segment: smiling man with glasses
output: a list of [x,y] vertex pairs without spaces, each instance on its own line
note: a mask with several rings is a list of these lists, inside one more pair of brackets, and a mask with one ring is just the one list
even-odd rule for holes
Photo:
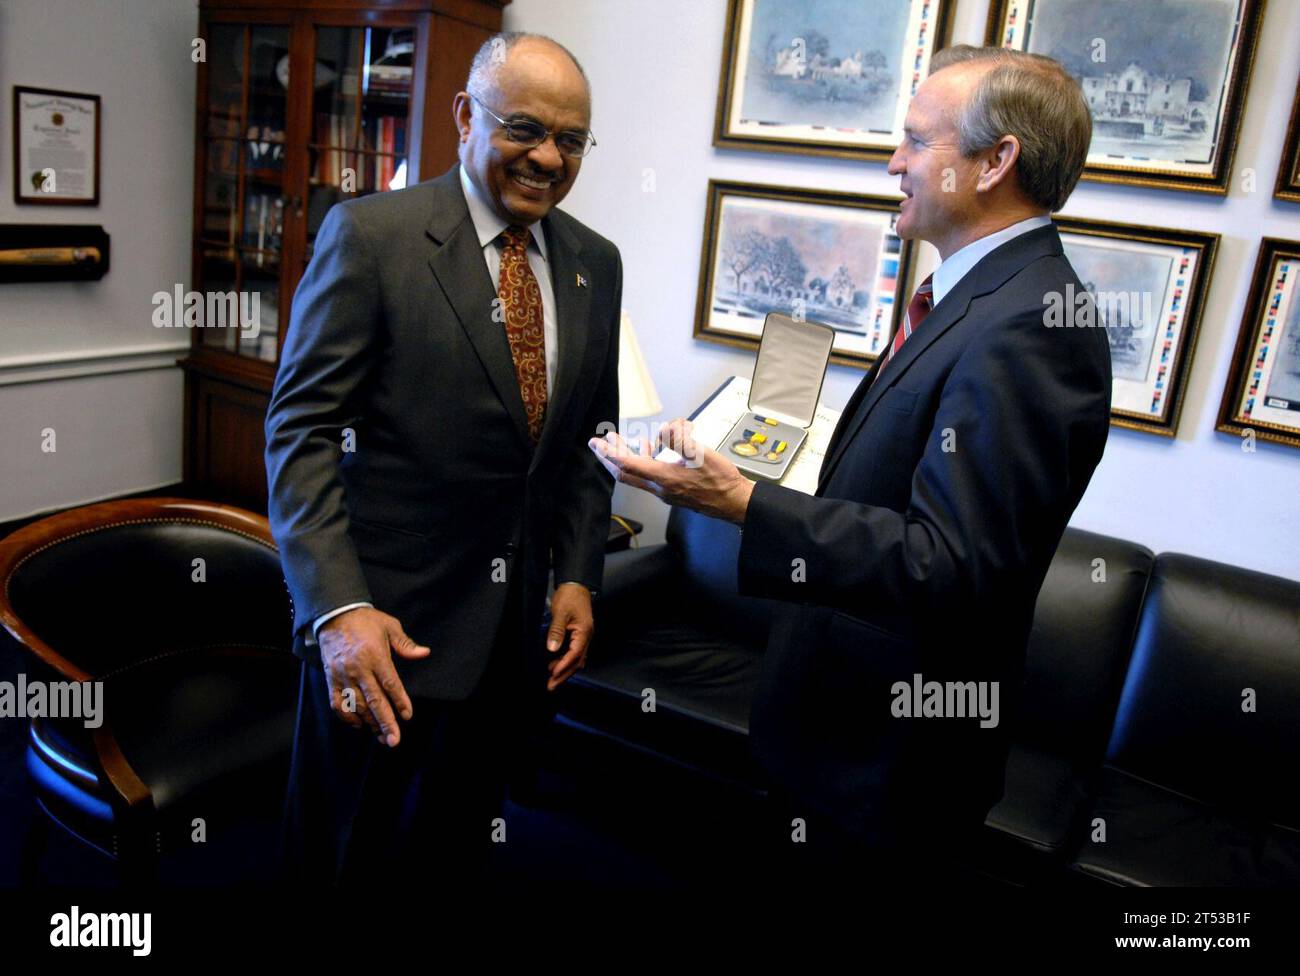
[[[508,773],[533,771],[528,744],[550,711],[548,695],[583,665],[593,629],[592,592],[600,585],[613,481],[585,446],[603,422],[616,423],[622,263],[614,245],[555,207],[570,191],[590,147],[590,88],[583,69],[564,47],[542,36],[505,32],[485,42],[452,106],[461,162],[442,176],[406,189],[347,201],[329,211],[298,292],[266,423],[271,522],[296,610],[295,651],[304,661],[285,826],[287,865],[293,877],[374,888],[407,875],[457,883],[474,879],[501,815]],[[556,584],[545,640],[540,628],[551,568]]]
[[[544,218],[570,191],[593,141],[590,132],[590,90],[585,75],[574,60],[555,56],[557,52],[543,44],[514,42],[509,48],[504,41],[490,49],[483,65],[476,59],[466,91],[456,95],[452,108],[461,139],[461,162],[471,185],[496,215],[511,224],[530,225]],[[507,59],[511,70],[499,70]]]
[[560,132],[552,132],[535,120],[524,117],[505,119],[494,112],[476,95],[469,93],[471,98],[504,128],[507,140],[529,149],[539,146],[549,136],[554,136],[556,146],[562,155],[573,158],[583,158],[597,143],[592,133],[569,130]]

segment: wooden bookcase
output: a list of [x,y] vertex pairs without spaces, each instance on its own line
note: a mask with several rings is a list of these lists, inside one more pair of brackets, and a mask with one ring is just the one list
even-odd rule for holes
[[[451,116],[452,97],[462,88],[473,54],[501,25],[503,0],[201,0],[198,24],[206,55],[198,65],[191,290],[204,297],[204,327],[193,329],[190,353],[178,362],[185,372],[184,475],[188,493],[266,511],[263,422],[296,286],[311,257],[314,238],[329,207],[341,200],[437,177],[455,162],[457,139]],[[214,312],[258,322],[258,330],[214,326]],[[219,297],[238,294],[234,305]]]

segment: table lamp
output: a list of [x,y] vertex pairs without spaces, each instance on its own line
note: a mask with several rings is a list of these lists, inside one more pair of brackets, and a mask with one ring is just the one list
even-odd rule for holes
[[[621,314],[618,377],[619,384],[620,420],[624,419],[654,416],[662,411],[662,404],[642,354],[628,313],[624,309]],[[641,524],[614,513],[610,519],[626,533],[626,545],[633,545],[636,536],[643,528]],[[623,534],[611,525],[611,531],[623,538]],[[611,538],[611,545],[621,547],[616,539]]]

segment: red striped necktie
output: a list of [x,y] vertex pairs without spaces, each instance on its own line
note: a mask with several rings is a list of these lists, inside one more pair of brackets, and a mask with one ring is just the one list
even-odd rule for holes
[[932,293],[932,274],[926,277],[918,287],[907,307],[905,318],[885,356],[884,361],[876,374],[876,379],[883,372],[888,363],[897,353],[933,308]]

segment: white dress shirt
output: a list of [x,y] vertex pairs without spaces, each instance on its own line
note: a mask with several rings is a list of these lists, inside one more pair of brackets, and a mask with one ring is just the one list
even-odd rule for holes
[[[556,370],[558,359],[558,334],[554,295],[544,233],[541,222],[531,225],[531,239],[526,252],[529,264],[538,283],[542,301],[546,373],[548,397],[554,389]],[[498,237],[510,225],[493,211],[461,165],[459,169],[460,180],[476,235],[483,252],[483,257],[495,291],[499,283],[502,241]],[[308,644],[314,644],[320,627],[329,620],[347,611],[361,607],[372,607],[371,603],[362,601],[341,606],[316,618]]]
[[935,307],[981,259],[997,247],[1025,233],[1051,224],[1050,215],[1040,215],[1023,220],[972,242],[952,254],[935,269],[932,280],[932,303]]
[[[529,264],[538,283],[542,301],[547,385],[548,394],[553,390],[556,370],[558,334],[554,295],[545,237],[540,221],[531,226],[531,239],[526,252]],[[495,291],[499,283],[502,243],[498,238],[510,225],[492,210],[462,166],[459,171],[470,214]]]

